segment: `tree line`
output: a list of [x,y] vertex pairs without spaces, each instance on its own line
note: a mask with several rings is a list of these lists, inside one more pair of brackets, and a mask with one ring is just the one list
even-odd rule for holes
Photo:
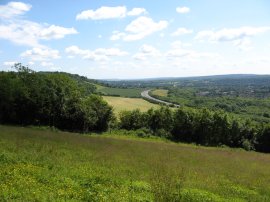
[[0,72],[0,124],[6,124],[29,125],[46,125],[56,127],[63,130],[76,131],[80,132],[99,131],[107,130],[111,119],[113,118],[113,112],[111,107],[99,96],[93,94],[94,90],[93,86],[89,86],[92,84],[86,84],[72,78],[67,74],[63,73],[51,74],[53,73],[37,73],[18,63],[14,67],[18,72]]
[[254,123],[248,120],[240,120],[230,116],[225,111],[211,111],[207,109],[201,109],[179,108],[177,110],[173,110],[167,107],[162,107],[159,109],[151,109],[146,112],[141,112],[138,110],[128,111],[124,111],[120,113],[119,127],[122,129],[131,130],[137,130],[154,135],[160,136],[179,142],[194,143],[207,146],[225,146],[243,148],[247,150],[254,150],[262,152],[270,152],[270,125]]

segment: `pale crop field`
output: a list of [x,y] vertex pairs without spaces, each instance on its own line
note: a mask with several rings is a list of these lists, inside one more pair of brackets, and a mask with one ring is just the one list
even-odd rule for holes
[[138,109],[144,112],[152,108],[155,108],[153,109],[160,107],[159,105],[151,103],[141,98],[127,98],[119,97],[107,96],[103,96],[104,100],[106,100],[107,101],[109,105],[113,106],[114,110],[117,114],[121,111],[126,110],[133,110]]
[[168,95],[168,90],[160,89],[158,89],[151,92],[153,93],[151,94],[163,97],[167,97]]

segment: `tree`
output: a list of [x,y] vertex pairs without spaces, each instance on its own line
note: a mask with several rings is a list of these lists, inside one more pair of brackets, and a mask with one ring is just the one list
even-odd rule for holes
[[256,150],[263,152],[265,152],[270,153],[270,125],[268,125],[266,126],[262,128],[261,128],[260,132],[258,136],[256,147]]
[[191,142],[193,141],[193,127],[194,123],[193,122],[194,116],[191,111],[185,111],[184,109],[180,108],[174,113],[174,121],[173,128],[172,132],[174,140],[178,141]]
[[78,81],[68,74],[62,73],[38,73],[33,71],[19,63],[14,65],[14,67],[18,72],[0,72],[0,97],[0,123],[27,125],[47,125],[56,127],[60,129],[81,132],[87,132],[91,130],[106,130],[113,115],[112,109],[100,96],[89,95],[90,91],[90,85],[87,84],[88,90],[79,85]]
[[168,108],[170,107],[162,107],[159,109],[155,110],[151,109],[147,112],[148,116],[148,124],[151,129],[155,132],[160,129],[164,129],[166,131],[170,133],[172,131],[173,125],[173,116],[172,111]]
[[124,111],[120,112],[119,116],[120,124],[120,128],[130,130],[134,130],[142,128],[146,126],[146,121],[143,115],[144,114],[139,111],[141,110],[135,109],[137,110],[129,111]]
[[[100,131],[104,131],[108,129],[110,123],[114,118],[113,110],[111,106],[109,106],[107,102],[103,100],[101,96],[96,95],[92,95],[90,96],[85,98],[84,103],[85,109],[87,113],[85,114],[88,114],[88,119],[92,117],[93,118],[91,115],[93,111],[94,112],[94,116],[96,119],[96,121],[92,128],[94,130]],[[91,117],[89,117],[90,114]]]

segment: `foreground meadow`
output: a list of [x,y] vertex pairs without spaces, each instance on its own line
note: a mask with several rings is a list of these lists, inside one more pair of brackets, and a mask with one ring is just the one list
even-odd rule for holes
[[0,200],[7,201],[11,200],[36,201],[71,201],[187,201],[270,201],[270,155],[227,148],[209,148],[144,139],[123,138],[112,135],[99,135],[85,136],[77,134],[37,129],[4,126],[0,126]]

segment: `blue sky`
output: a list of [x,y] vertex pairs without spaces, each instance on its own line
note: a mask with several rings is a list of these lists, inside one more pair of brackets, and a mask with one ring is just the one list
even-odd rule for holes
[[241,73],[270,74],[270,0],[181,0],[158,1],[150,0],[111,1],[93,0],[60,0],[56,1],[50,0],[42,1],[26,0],[21,2],[0,1],[0,70],[10,70],[13,63],[20,62],[37,71],[64,71],[84,75],[90,78],[125,78],[176,77]]

